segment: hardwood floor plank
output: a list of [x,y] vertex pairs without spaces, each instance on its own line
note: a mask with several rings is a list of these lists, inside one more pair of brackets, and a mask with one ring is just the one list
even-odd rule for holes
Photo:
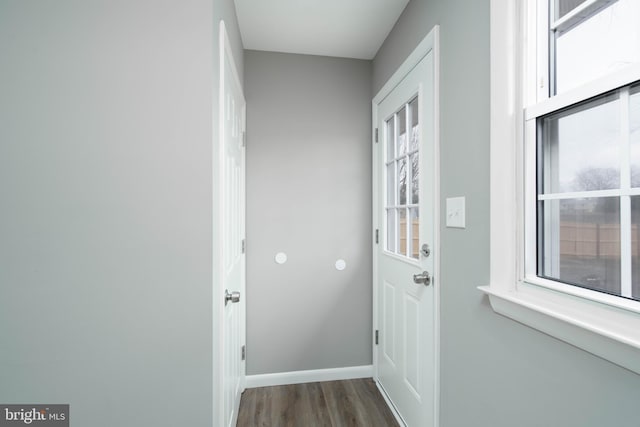
[[361,417],[364,424],[373,427],[377,427],[398,426],[393,414],[384,400],[373,380],[370,380],[352,384],[354,392],[358,397],[359,402],[370,403],[363,406],[363,412]]
[[347,381],[334,381],[330,382],[322,382],[322,389],[326,399],[333,427],[345,427],[357,425],[353,400],[347,391],[346,386]]
[[237,425],[250,425],[252,415],[257,415],[258,409],[256,404],[257,400],[255,396],[258,392],[257,389],[247,389],[242,395],[240,411],[239,410]]
[[325,398],[320,383],[309,383],[305,384],[301,384],[305,393],[305,398],[299,408],[297,420],[302,420],[300,426],[332,427],[331,421]]
[[243,393],[237,427],[398,427],[395,419],[372,379],[351,380],[311,383],[248,389]]
[[270,416],[271,425],[277,425],[285,427],[294,427],[295,417],[295,405],[297,405],[297,391],[295,387],[278,386],[273,389],[274,394],[271,403],[271,418]]

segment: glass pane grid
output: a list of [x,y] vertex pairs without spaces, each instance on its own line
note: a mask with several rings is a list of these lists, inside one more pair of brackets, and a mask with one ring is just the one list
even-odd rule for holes
[[556,281],[626,298],[640,300],[640,189],[636,188],[640,183],[640,91],[632,87],[624,87],[593,100],[538,119],[540,124],[538,187],[538,275]]
[[385,208],[386,222],[386,250],[393,253],[410,258],[418,259],[419,219],[418,194],[419,188],[419,149],[418,98],[414,97],[409,103],[403,105],[393,116],[386,120],[385,132],[386,138],[386,159],[385,163],[386,183],[386,204]]

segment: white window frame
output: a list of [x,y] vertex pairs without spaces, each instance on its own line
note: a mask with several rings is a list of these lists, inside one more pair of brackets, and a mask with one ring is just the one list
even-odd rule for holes
[[531,158],[535,144],[525,143],[533,135],[535,141],[535,118],[588,98],[631,83],[640,79],[640,66],[631,66],[615,74],[547,99],[540,99],[548,96],[548,83],[540,75],[546,75],[546,58],[541,58],[535,44],[547,43],[548,37],[530,29],[538,24],[536,17],[536,0],[517,2],[510,0],[491,0],[490,59],[491,66],[490,179],[490,284],[478,288],[488,295],[494,311],[640,374],[640,302],[543,279],[527,273],[527,261],[531,265],[531,247],[527,248],[527,242],[535,238],[536,195],[531,193],[531,179],[535,180],[535,165],[527,164],[524,158]]

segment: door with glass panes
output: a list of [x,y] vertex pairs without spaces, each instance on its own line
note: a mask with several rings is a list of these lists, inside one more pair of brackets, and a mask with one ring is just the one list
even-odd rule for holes
[[379,241],[375,248],[376,324],[378,332],[378,344],[375,348],[376,380],[399,414],[408,426],[433,426],[435,417],[435,367],[436,313],[433,278],[435,237],[435,146],[434,57],[432,49],[379,103],[374,102],[374,114],[377,118],[376,126],[379,130],[379,142],[375,147],[375,204]]

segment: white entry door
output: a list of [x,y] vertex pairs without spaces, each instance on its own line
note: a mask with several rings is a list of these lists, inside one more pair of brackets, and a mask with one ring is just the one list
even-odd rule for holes
[[219,296],[225,305],[222,309],[222,408],[223,427],[232,427],[236,425],[241,395],[244,388],[245,367],[243,349],[245,342],[245,258],[244,249],[245,227],[245,152],[244,141],[245,119],[245,101],[223,22],[221,23],[220,36],[221,43],[220,96],[220,163],[218,167],[220,171],[221,201],[221,254],[222,286],[218,289],[225,294]]
[[436,73],[434,47],[438,37],[436,27],[374,100],[374,118],[378,132],[378,141],[374,150],[374,177],[375,201],[374,224],[378,231],[378,241],[374,249],[375,269],[375,307],[378,344],[374,347],[377,381],[403,421],[410,427],[427,427],[436,425],[438,316],[436,287],[437,281],[434,271],[438,245],[436,232],[437,222],[436,181],[437,177],[436,88]]

